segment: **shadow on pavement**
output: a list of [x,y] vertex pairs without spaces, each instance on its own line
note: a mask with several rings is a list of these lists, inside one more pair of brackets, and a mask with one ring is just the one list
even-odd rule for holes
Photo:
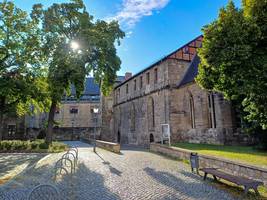
[[108,165],[110,172],[118,176],[121,176],[122,172],[111,166],[110,162],[104,160],[103,156],[102,158],[97,152],[95,154],[102,160],[104,165]]
[[[75,173],[74,173],[72,178],[69,177],[71,176],[66,176],[57,184],[59,185],[63,185],[69,182],[70,184],[68,188],[66,186],[60,187],[59,186],[61,194],[64,199],[68,199],[73,200],[71,199],[83,200],[92,199],[96,200],[99,199],[104,200],[106,199],[111,200],[120,199],[119,196],[113,193],[107,188],[106,187],[104,183],[104,177],[100,174],[90,170],[82,163],[80,163]],[[66,190],[62,190],[63,187]]]
[[[13,153],[11,154],[7,153],[5,154],[3,153],[0,154],[0,185],[9,180],[6,179],[7,176],[11,179],[15,176],[21,173],[35,165],[40,160],[48,154],[33,154]],[[25,165],[25,168],[18,170],[19,172],[16,173],[16,168],[18,167],[22,167],[20,166]],[[5,181],[1,181],[4,177],[5,177]]]
[[92,145],[81,141],[63,141],[63,143],[64,143],[71,147],[83,148],[87,148],[92,147]]
[[[197,199],[209,199],[209,193],[207,192],[211,190],[210,189],[205,192],[202,191],[206,189],[204,183],[198,182],[190,182],[192,181],[186,182],[170,173],[161,171],[157,171],[154,169],[147,167],[143,170],[147,173],[147,175],[151,176],[154,180],[163,185],[173,189],[178,192],[178,193],[171,197],[167,197],[163,199],[177,199],[178,195],[183,199],[185,198],[192,199],[190,198]],[[210,197],[214,197],[214,192]],[[210,187],[212,186],[208,186],[206,187]],[[218,192],[220,192],[219,189]]]
[[[245,200],[247,199],[250,200],[250,199],[257,200],[267,200],[267,198],[265,197],[260,196],[256,195],[254,191],[253,192],[249,192],[248,194],[244,196],[244,189],[240,186],[238,186],[234,184],[229,184],[229,182],[220,180],[218,181],[214,181],[213,177],[209,177],[209,175],[206,180],[206,183],[208,183],[219,189],[220,189],[232,194],[232,195]],[[187,177],[188,177],[196,179],[203,180],[203,177],[196,174],[192,174],[192,173],[184,171],[181,171],[180,173]]]
[[113,193],[105,186],[104,181],[104,177],[100,174],[90,170],[83,163],[79,163],[76,170],[73,174],[65,174],[58,176],[56,181],[54,181],[54,165],[44,165],[26,172],[22,177],[17,177],[15,181],[4,187],[0,187],[0,199],[7,200],[26,200],[32,189],[36,186],[42,184],[51,184],[55,186],[58,190],[60,195],[60,199],[65,200],[74,200],[102,199],[106,199],[111,200],[120,199],[119,196]]

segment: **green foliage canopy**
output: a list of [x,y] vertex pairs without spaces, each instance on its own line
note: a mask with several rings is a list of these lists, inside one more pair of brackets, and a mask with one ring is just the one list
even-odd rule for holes
[[267,47],[266,43],[267,7],[267,0],[243,0],[243,9],[237,9],[231,0],[226,8],[221,8],[218,19],[203,28],[204,36],[202,47],[199,51],[201,62],[199,69],[199,74],[196,79],[197,83],[209,90],[217,91],[223,93],[225,97],[231,100],[239,101],[245,114],[245,118],[262,126],[263,129],[267,128]]
[[40,68],[43,58],[39,48],[41,44],[40,30],[36,21],[28,16],[26,12],[16,7],[13,2],[4,0],[4,1],[0,3],[0,141],[2,136],[2,129],[3,117],[7,115],[16,113],[22,115],[29,111],[29,104],[39,105],[40,102],[46,102],[42,99],[43,89],[38,88],[43,80],[40,76],[41,69]]
[[[120,68],[121,61],[117,55],[115,45],[116,41],[119,45],[121,40],[124,36],[124,32],[120,30],[118,23],[114,21],[109,23],[100,20],[94,21],[92,16],[88,13],[82,0],[73,0],[69,3],[54,4],[47,9],[43,9],[42,5],[38,4],[34,5],[33,9],[32,16],[37,21],[42,24],[42,37],[43,44],[42,49],[46,57],[48,65],[48,81],[51,100],[52,101],[49,114],[47,136],[46,140],[49,144],[52,140],[52,130],[54,122],[54,114],[57,106],[65,92],[68,94],[72,83],[76,89],[76,97],[79,98],[83,90],[86,75],[92,72],[97,83],[101,85],[101,89],[104,94],[108,94],[109,90],[113,85],[116,78],[116,73]],[[75,48],[72,47],[75,43]]]

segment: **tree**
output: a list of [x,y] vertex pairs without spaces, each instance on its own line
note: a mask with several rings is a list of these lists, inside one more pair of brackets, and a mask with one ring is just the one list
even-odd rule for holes
[[226,98],[238,102],[246,120],[252,122],[256,122],[264,128],[267,128],[267,51],[266,46],[267,0],[244,0],[242,9],[237,9],[231,0],[226,8],[221,8],[218,19],[203,28],[204,36],[202,47],[198,53],[202,62],[199,67],[199,73],[196,79],[197,83],[206,89],[216,91],[223,93]]
[[38,72],[41,60],[40,52],[38,48],[40,43],[40,39],[39,30],[36,21],[30,18],[27,13],[15,6],[13,2],[4,0],[4,1],[0,3],[0,140],[2,139],[3,131],[3,121],[4,117],[11,113],[17,112],[19,109],[19,114],[23,114],[28,110],[24,104],[27,102],[33,101],[33,98],[37,100],[39,96],[35,78],[38,77]]
[[120,68],[120,60],[116,53],[115,42],[119,43],[125,34],[121,31],[117,22],[112,22],[108,23],[100,20],[93,22],[93,17],[88,13],[82,0],[73,0],[69,3],[54,4],[44,11],[40,4],[34,5],[34,16],[41,19],[43,34],[44,35],[43,42],[44,44],[43,49],[47,58],[49,69],[48,82],[49,84],[51,103],[48,120],[48,128],[46,138],[47,143],[52,143],[52,134],[54,122],[54,116],[56,108],[65,92],[69,93],[70,85],[73,84],[76,89],[76,95],[78,99],[83,91],[85,78],[88,73],[92,72],[97,81],[101,86],[103,92],[107,94],[116,79],[116,73]]

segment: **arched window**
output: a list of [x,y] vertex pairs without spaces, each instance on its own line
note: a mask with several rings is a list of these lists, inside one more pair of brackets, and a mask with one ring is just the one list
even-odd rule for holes
[[135,107],[134,103],[132,103],[130,113],[130,128],[133,132],[135,129]]
[[208,99],[209,111],[209,115],[210,127],[212,128],[216,128],[216,120],[215,111],[214,96],[212,92],[208,94]]
[[153,134],[150,134],[150,143],[153,143],[154,142],[154,138]]
[[120,131],[118,131],[117,136],[117,142],[120,143],[121,138]]
[[194,128],[195,128],[195,116],[194,101],[193,97],[190,93],[189,100],[190,114],[191,127]]
[[147,110],[148,118],[148,125],[149,129],[154,129],[155,125],[155,118],[154,105],[154,101],[152,97],[149,97],[148,100],[148,106]]

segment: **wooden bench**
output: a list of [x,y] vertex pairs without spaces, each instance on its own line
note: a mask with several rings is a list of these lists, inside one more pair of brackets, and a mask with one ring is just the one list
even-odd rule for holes
[[214,177],[215,180],[217,180],[217,177],[228,181],[234,183],[238,185],[244,186],[244,189],[246,195],[249,190],[249,189],[253,189],[255,192],[255,193],[259,195],[259,193],[257,189],[259,185],[263,185],[263,182],[257,181],[243,177],[232,175],[221,171],[216,168],[201,168],[203,169],[199,169],[204,172],[204,180],[206,180],[207,175],[210,174]]

